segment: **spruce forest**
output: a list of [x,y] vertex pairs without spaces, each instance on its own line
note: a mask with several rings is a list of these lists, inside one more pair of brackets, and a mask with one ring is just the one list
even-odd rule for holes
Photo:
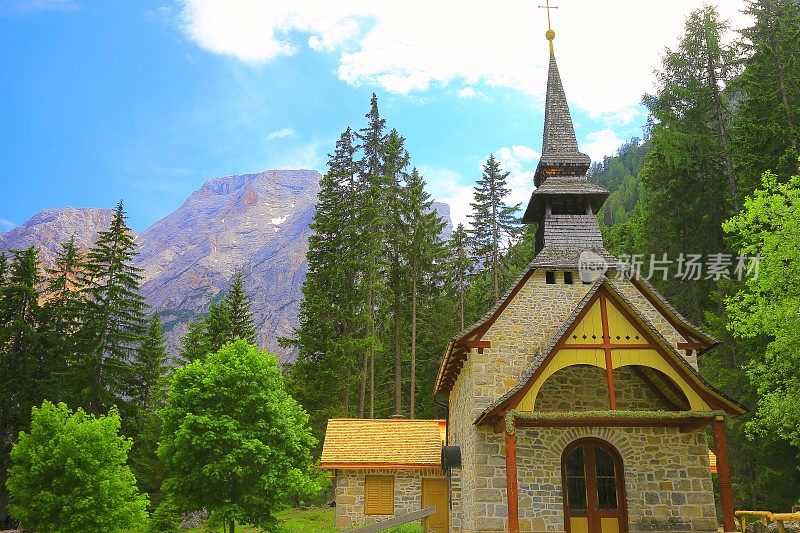
[[[297,331],[280,342],[295,349],[296,361],[281,365],[255,347],[256,329],[241,273],[233,276],[229,289],[189,326],[177,353],[169,353],[158,314],[149,310],[139,292],[140,272],[131,264],[137,250],[120,201],[110,226],[84,254],[70,241],[64,242],[53,265],[44,270],[35,247],[0,255],[0,435],[0,525],[16,525],[19,518],[8,491],[21,486],[13,475],[11,450],[22,431],[35,437],[40,415],[67,420],[73,411],[88,420],[116,420],[128,454],[119,466],[130,468],[140,498],[134,517],[146,507],[156,531],[169,531],[178,512],[207,508],[221,524],[252,523],[273,531],[279,507],[329,501],[330,485],[314,470],[328,418],[443,418],[447,399],[431,394],[447,341],[482,317],[510,288],[534,256],[536,226],[520,224],[521,206],[509,204],[508,172],[493,155],[484,162],[475,183],[468,225],[459,225],[443,240],[444,221],[434,212],[425,177],[414,165],[403,136],[380,111],[377,96],[373,95],[366,114],[344,130],[330,152],[320,188],[307,256],[308,266]],[[618,257],[642,256],[642,272],[650,269],[649,259],[691,253],[760,256],[759,277],[683,280],[673,272],[652,282],[680,312],[724,343],[699,359],[702,374],[723,391],[739,399],[750,412],[729,422],[728,433],[736,508],[790,509],[800,503],[800,176],[800,3],[793,0],[752,0],[746,6],[755,23],[732,39],[724,38],[730,28],[711,6],[692,12],[675,49],[666,49],[655,75],[657,90],[642,97],[649,117],[641,137],[626,142],[615,155],[593,164],[588,177],[612,192],[599,216],[607,248]],[[278,391],[261,399],[281,406],[264,419],[292,419],[282,431],[296,439],[298,465],[285,489],[276,477],[270,497],[241,496],[222,472],[223,488],[205,491],[203,479],[188,480],[181,460],[189,446],[177,438],[181,405],[205,405],[214,412],[212,389],[231,407],[232,427],[203,426],[197,435],[231,435],[248,440],[248,406],[237,404],[237,393],[224,394],[241,368],[249,368]],[[86,530],[103,530],[107,525],[92,524]],[[236,480],[248,484],[248,471]],[[44,525],[41,530],[66,530]]]

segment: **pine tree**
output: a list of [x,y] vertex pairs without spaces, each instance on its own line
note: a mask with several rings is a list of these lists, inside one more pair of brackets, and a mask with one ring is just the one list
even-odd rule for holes
[[468,233],[462,224],[458,224],[447,244],[448,253],[447,262],[448,284],[458,302],[459,330],[463,330],[465,326],[466,293],[469,286],[469,279],[472,273],[473,262],[470,256],[470,252],[468,244]]
[[[300,325],[295,335],[294,344],[298,349],[297,359],[288,372],[291,391],[313,414],[315,427],[323,428],[325,419],[331,416],[350,416],[351,394],[360,360],[365,368],[370,355],[363,341],[365,336],[364,319],[365,295],[361,273],[362,250],[360,244],[364,238],[360,231],[361,216],[358,207],[360,193],[353,131],[348,127],[337,142],[334,153],[329,156],[328,170],[321,180],[307,256],[308,268],[299,315]],[[341,401],[341,407],[331,405],[330,396],[334,390]],[[360,410],[363,415],[363,394]]]
[[198,320],[190,321],[187,325],[187,330],[181,340],[181,346],[179,353],[182,361],[187,363],[196,360],[204,358],[206,354],[211,353],[210,342],[206,332],[206,326],[205,317],[202,317]]
[[[726,133],[729,116],[723,93],[724,84],[735,72],[736,47],[721,45],[722,36],[729,25],[720,19],[713,7],[707,6],[691,13],[686,22],[686,31],[676,50],[666,49],[661,67],[656,73],[658,92],[645,96],[644,102],[650,112],[651,148],[640,175],[646,190],[634,212],[636,251],[659,258],[665,253],[674,260],[684,254],[700,254],[723,253],[727,249],[721,227],[722,222],[735,211],[734,200],[738,190],[731,168],[731,147]],[[713,306],[709,296],[714,283],[707,281],[664,282],[655,278],[654,282],[680,309],[689,312],[689,318],[699,322],[703,320],[703,312]]]
[[4,253],[0,252],[0,287],[2,287],[6,282],[8,271],[8,261],[7,257]]
[[146,332],[137,351],[135,377],[134,399],[138,406],[134,418],[123,421],[123,425],[127,425],[134,436],[129,463],[134,473],[139,487],[150,495],[151,502],[155,505],[161,497],[160,488],[164,478],[161,465],[156,455],[161,429],[158,411],[166,402],[168,376],[170,372],[166,342],[159,313],[151,313]]
[[200,359],[229,343],[240,339],[255,344],[256,331],[250,301],[246,296],[242,272],[237,272],[233,277],[228,291],[219,302],[210,302],[207,314],[188,324],[188,328],[182,339],[180,354],[183,360],[189,362]]
[[783,179],[797,173],[800,154],[800,4],[792,0],[750,0],[745,11],[755,19],[752,27],[743,30],[744,46],[748,55],[743,73],[732,85],[740,96],[733,131],[736,165],[744,187],[744,194],[749,194],[758,186],[763,172],[770,170]]
[[256,340],[256,330],[253,315],[251,309],[251,303],[245,293],[244,284],[243,273],[239,270],[233,277],[228,293],[225,296],[223,300],[228,310],[231,329],[229,335],[231,341],[239,339],[245,340],[249,343],[254,344]]
[[509,172],[504,172],[494,155],[491,155],[483,166],[483,172],[474,189],[472,206],[472,213],[468,216],[472,221],[472,227],[469,231],[470,243],[475,262],[479,264],[482,271],[487,271],[491,274],[494,303],[500,299],[500,289],[501,257],[504,243],[510,243],[518,233],[519,222],[516,216],[520,205],[508,206],[505,201],[510,191],[506,182]]
[[421,298],[430,299],[440,283],[439,264],[444,256],[444,247],[440,236],[445,223],[432,208],[433,201],[425,190],[425,180],[414,167],[407,180],[406,206],[402,226],[405,230],[405,262],[408,266],[408,276],[411,282],[411,338],[410,347],[411,351],[409,408],[409,417],[413,419],[416,413],[418,318]]
[[385,284],[381,274],[385,269],[384,245],[385,241],[385,207],[383,203],[385,196],[386,169],[385,152],[387,137],[385,133],[386,121],[380,115],[376,96],[373,92],[370,105],[370,111],[365,115],[368,121],[367,127],[361,129],[357,135],[363,154],[359,167],[360,189],[360,228],[364,238],[362,244],[362,274],[364,278],[366,297],[366,304],[364,308],[365,321],[367,325],[367,342],[369,352],[365,364],[362,370],[362,382],[360,395],[359,416],[364,417],[365,395],[368,373],[369,377],[369,418],[374,417],[375,405],[375,366],[376,352],[380,349],[378,315],[385,292]]
[[136,359],[136,400],[142,409],[148,411],[154,411],[164,399],[165,391],[165,379],[169,369],[167,347],[160,317],[157,313],[152,313],[144,336],[138,349]]
[[28,426],[32,407],[41,401],[42,389],[43,352],[38,331],[41,321],[41,311],[39,305],[39,286],[42,280],[38,262],[38,251],[33,247],[23,250],[11,250],[12,257],[4,282],[0,287],[0,392],[0,470],[0,523],[6,519],[8,499],[5,484],[9,463],[10,449],[19,432]]
[[404,236],[403,220],[408,202],[405,198],[407,192],[404,187],[404,182],[407,178],[406,168],[409,163],[409,156],[404,147],[405,140],[394,128],[388,136],[384,150],[384,176],[385,182],[382,190],[384,199],[381,203],[387,211],[384,218],[385,254],[387,261],[386,291],[391,301],[389,309],[391,329],[389,343],[393,346],[394,366],[394,414],[402,416],[402,364],[404,344],[402,334],[404,323],[404,303],[407,291],[404,283],[407,270],[403,260]]
[[122,201],[115,208],[109,229],[99,232],[98,239],[88,254],[83,282],[85,286],[83,290],[88,300],[87,315],[82,335],[88,347],[83,363],[87,393],[87,407],[90,412],[105,412],[110,406],[117,405],[124,414],[126,409],[134,406],[129,402],[134,386],[135,359],[138,345],[145,327],[145,300],[139,293],[141,270],[133,265],[136,245],[131,231],[126,224]]
[[86,302],[82,282],[84,265],[73,236],[66,243],[62,243],[56,254],[52,268],[47,269],[47,281],[44,293],[45,302],[42,311],[44,317],[42,324],[43,341],[48,368],[46,373],[49,381],[46,388],[53,392],[45,397],[52,401],[64,401],[73,406],[79,402],[83,376],[79,369],[80,356],[82,348],[80,333],[86,309]]

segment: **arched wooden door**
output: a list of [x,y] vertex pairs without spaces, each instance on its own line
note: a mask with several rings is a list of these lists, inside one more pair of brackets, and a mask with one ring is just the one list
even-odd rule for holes
[[562,484],[564,507],[565,528],[567,533],[627,533],[628,524],[624,485],[624,471],[620,455],[611,445],[598,439],[582,439],[572,443],[566,448],[562,457]]

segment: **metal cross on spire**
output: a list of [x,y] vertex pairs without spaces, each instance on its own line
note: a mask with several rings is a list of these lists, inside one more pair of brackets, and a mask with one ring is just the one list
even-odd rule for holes
[[553,41],[555,37],[555,33],[552,28],[551,23],[550,10],[559,8],[556,6],[550,6],[550,0],[545,0],[545,5],[537,6],[540,8],[545,8],[547,11],[548,25],[548,29],[546,33],[546,37],[549,42],[551,56],[554,52],[553,45]]
[[559,7],[557,6],[551,6],[550,4],[550,0],[545,0],[546,4],[538,6],[539,8],[543,8],[547,9],[548,26],[548,30],[552,30],[551,23],[550,14],[550,10],[552,9],[556,9]]

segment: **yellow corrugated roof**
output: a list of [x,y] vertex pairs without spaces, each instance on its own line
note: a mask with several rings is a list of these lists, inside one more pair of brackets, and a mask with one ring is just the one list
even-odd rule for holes
[[709,448],[708,452],[710,473],[717,473],[717,458],[714,452],[712,452]]
[[441,464],[441,449],[445,436],[445,420],[369,419],[330,419],[327,426],[320,466],[324,468],[438,468]]

